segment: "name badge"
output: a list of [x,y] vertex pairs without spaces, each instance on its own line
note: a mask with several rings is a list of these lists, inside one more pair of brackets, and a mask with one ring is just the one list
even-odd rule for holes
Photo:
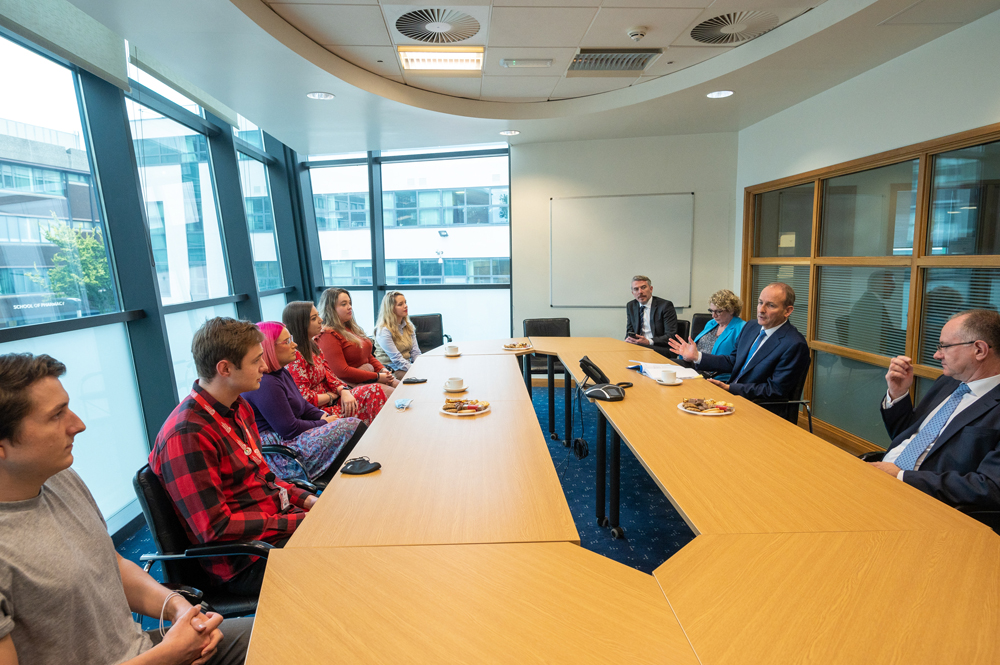
[[288,493],[286,489],[282,487],[279,487],[279,494],[281,506],[281,511],[283,512],[288,510],[290,506],[290,502]]

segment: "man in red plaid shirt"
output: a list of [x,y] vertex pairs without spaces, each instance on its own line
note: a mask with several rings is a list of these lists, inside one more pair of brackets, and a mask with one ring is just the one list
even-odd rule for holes
[[[206,322],[196,333],[191,345],[199,380],[195,382],[191,393],[176,407],[161,428],[148,461],[171,498],[192,543],[209,544],[236,541],[260,540],[279,546],[284,545],[318,497],[276,478],[259,451],[260,439],[251,407],[239,394],[258,389],[265,368],[260,332],[252,323],[219,316]],[[259,593],[267,560],[248,557],[201,558],[206,571],[232,592],[250,594]]]

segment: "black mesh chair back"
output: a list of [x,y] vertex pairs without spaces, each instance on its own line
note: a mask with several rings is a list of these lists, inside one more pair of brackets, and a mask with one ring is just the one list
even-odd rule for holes
[[448,342],[452,341],[451,337],[443,333],[443,320],[441,314],[427,314],[423,315],[415,315],[409,317],[416,330],[417,342],[422,353],[441,346],[446,338]]
[[801,398],[807,378],[809,374],[807,365],[788,399],[789,400],[763,402],[757,403],[770,411],[794,424],[798,425],[798,420],[800,405],[805,406],[809,419],[809,430],[812,431],[811,424],[811,416],[809,403]]
[[[192,545],[182,525],[172,500],[151,468],[146,464],[133,479],[134,488],[155,546],[159,554],[181,554]],[[255,611],[258,598],[239,595],[216,589],[216,582],[208,576],[196,558],[190,560],[160,561],[165,582],[185,585],[197,588],[204,593],[204,599],[214,610],[225,617],[244,616]]]
[[[523,324],[523,333],[525,337],[570,337],[570,318],[545,318],[543,319],[524,319]],[[545,356],[530,354],[531,373],[547,373],[547,362]],[[563,367],[557,358],[555,365],[555,372],[563,372]]]
[[696,313],[692,315],[691,336],[693,338],[698,336],[704,329],[707,324],[712,318],[711,314],[705,313]]
[[691,322],[686,320],[678,319],[677,322],[677,334],[686,340],[689,336],[691,332]]

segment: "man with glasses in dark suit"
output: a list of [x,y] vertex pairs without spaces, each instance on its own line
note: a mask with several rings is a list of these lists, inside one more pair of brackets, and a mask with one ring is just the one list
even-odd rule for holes
[[637,275],[632,278],[631,288],[634,299],[627,304],[627,325],[625,341],[638,345],[649,346],[662,355],[673,358],[667,342],[677,333],[677,315],[672,302],[652,295],[652,284],[648,276]]

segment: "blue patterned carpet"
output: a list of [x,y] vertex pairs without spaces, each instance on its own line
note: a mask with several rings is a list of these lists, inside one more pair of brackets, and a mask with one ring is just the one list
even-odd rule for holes
[[[597,408],[584,400],[583,411],[584,437],[590,445],[590,455],[582,460],[576,460],[571,448],[564,447],[560,440],[546,439],[572,514],[581,538],[581,545],[587,549],[634,568],[649,573],[693,539],[694,535],[633,455],[626,445],[622,445],[621,505],[620,524],[625,530],[625,539],[616,540],[611,537],[610,529],[597,526],[595,514],[595,453]],[[138,563],[141,554],[155,551],[148,529],[144,526],[122,543],[117,549],[122,556]],[[532,397],[541,430],[547,434],[548,424],[547,389],[535,386]],[[563,390],[557,387],[555,401],[556,431],[562,437],[564,427]],[[574,437],[581,437],[579,403],[574,399]],[[159,564],[150,571],[159,580]]]

